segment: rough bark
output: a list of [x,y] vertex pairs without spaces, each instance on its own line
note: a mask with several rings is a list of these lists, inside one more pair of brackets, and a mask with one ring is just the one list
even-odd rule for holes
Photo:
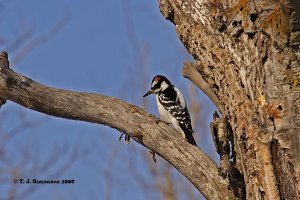
[[[243,184],[246,188],[246,199],[300,199],[300,97],[299,93],[300,59],[299,47],[300,41],[300,2],[295,0],[261,1],[249,1],[245,0],[233,1],[185,0],[159,0],[160,8],[163,15],[175,25],[178,36],[195,60],[195,63],[185,63],[183,70],[183,75],[192,81],[210,97],[229,124],[226,134],[233,135],[232,141],[228,138],[225,142],[232,145],[231,151],[234,156],[227,166],[228,177],[232,176],[237,188],[237,195],[244,199]],[[220,145],[216,144],[217,150]]]
[[[82,93],[53,88],[40,84],[26,77],[16,73],[9,69],[6,54],[0,55],[0,96],[1,102],[0,107],[7,99],[27,108],[50,115],[74,120],[78,120],[106,125],[115,129],[132,137],[138,142],[156,153],[165,159],[187,178],[207,199],[224,199],[224,196],[234,199],[233,193],[227,187],[228,183],[219,174],[219,170],[216,164],[202,151],[198,148],[190,144],[182,138],[178,132],[152,115],[137,107],[115,98],[98,94]],[[216,190],[221,192],[215,192]]]

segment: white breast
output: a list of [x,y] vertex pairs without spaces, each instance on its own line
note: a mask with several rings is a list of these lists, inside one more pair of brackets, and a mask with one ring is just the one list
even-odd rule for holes
[[156,100],[158,111],[160,115],[161,120],[162,120],[167,123],[172,123],[172,118],[176,119],[160,104],[158,98],[158,93],[156,96]]

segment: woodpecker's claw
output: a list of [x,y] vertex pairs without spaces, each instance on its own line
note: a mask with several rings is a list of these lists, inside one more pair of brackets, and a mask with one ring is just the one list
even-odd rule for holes
[[122,139],[124,134],[126,133],[122,133],[119,137],[119,141],[120,143]]
[[157,162],[156,158],[156,154],[151,150],[150,149],[149,153],[152,154],[152,158],[155,164]]
[[123,137],[124,134],[125,136],[125,143],[128,144],[130,143],[130,136],[124,133],[122,133],[119,137],[119,141],[121,141]]
[[157,119],[156,119],[155,123],[157,124],[162,123],[168,124],[167,125],[171,124],[166,122],[160,118],[159,118]]
[[129,135],[125,135],[125,143],[128,144],[130,143],[130,136]]

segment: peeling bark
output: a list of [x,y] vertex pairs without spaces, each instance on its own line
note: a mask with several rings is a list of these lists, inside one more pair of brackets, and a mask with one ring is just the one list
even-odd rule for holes
[[159,0],[160,8],[163,15],[175,25],[178,36],[195,60],[193,65],[183,65],[183,75],[188,78],[207,94],[216,105],[223,116],[228,117],[228,122],[232,128],[234,139],[234,147],[236,151],[236,161],[233,167],[243,175],[246,188],[246,199],[300,199],[300,97],[299,93],[300,61],[299,45],[300,41],[300,6],[299,1],[286,0],[278,1],[249,1],[245,0],[235,1],[179,0]]

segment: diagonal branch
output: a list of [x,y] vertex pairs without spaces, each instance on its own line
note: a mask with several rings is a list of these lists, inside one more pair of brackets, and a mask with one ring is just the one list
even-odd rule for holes
[[232,196],[232,192],[227,189],[228,182],[223,179],[219,174],[217,165],[202,151],[186,142],[177,132],[166,124],[161,122],[154,116],[148,113],[134,105],[130,104],[116,98],[98,94],[76,92],[53,88],[40,84],[22,75],[16,73],[0,62],[0,99],[12,101],[20,105],[33,110],[50,115],[63,118],[101,124],[111,127],[127,134],[134,138],[141,144],[158,154],[165,159],[179,171],[208,199],[224,199],[224,197]]
[[210,87],[210,85],[201,77],[201,73],[197,70],[197,65],[192,62],[187,61],[187,62],[184,63],[182,69],[182,75],[190,80],[204,92],[216,106],[220,111],[223,116],[225,114],[225,110],[223,108],[219,99]]

